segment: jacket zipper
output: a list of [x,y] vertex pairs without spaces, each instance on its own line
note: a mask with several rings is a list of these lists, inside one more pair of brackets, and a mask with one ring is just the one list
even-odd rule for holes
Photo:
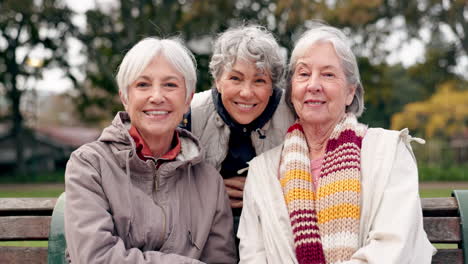
[[[164,244],[164,240],[166,232],[166,213],[163,207],[155,199],[155,204],[161,209],[163,216],[163,224],[162,233],[160,241]],[[156,168],[156,164],[157,160],[155,160],[153,164],[154,168],[155,186],[155,198],[157,198],[157,193],[159,190],[159,184],[158,169]]]

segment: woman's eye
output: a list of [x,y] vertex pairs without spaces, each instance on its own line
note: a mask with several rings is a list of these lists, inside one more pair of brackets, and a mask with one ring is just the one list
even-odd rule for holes
[[146,82],[138,82],[136,85],[136,87],[148,87],[150,84]]
[[324,77],[330,78],[335,77],[335,74],[330,72],[327,72],[322,74]]
[[231,76],[230,75],[229,80],[238,81],[240,80],[240,78],[236,76]]
[[256,79],[255,82],[258,83],[266,83],[266,80],[264,79]]
[[297,72],[296,75],[296,77],[301,78],[305,78],[310,76],[311,75],[307,72],[303,71],[299,72]]
[[178,87],[178,84],[177,83],[169,82],[170,83],[165,83],[165,85],[163,86],[174,88]]

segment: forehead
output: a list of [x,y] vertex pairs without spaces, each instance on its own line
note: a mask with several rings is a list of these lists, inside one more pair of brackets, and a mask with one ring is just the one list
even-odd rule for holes
[[324,67],[325,66],[335,67],[341,69],[341,59],[337,54],[335,49],[332,43],[328,42],[317,42],[307,47],[302,54],[297,57],[296,65],[303,64],[311,66],[315,65]]
[[225,71],[226,73],[231,72],[235,72],[243,74],[268,75],[267,71],[263,68],[259,68],[253,61],[245,59],[237,59],[231,67],[227,66],[225,67]]
[[176,68],[171,62],[162,55],[158,55],[153,57],[146,67],[138,77],[146,76],[147,77],[154,77],[152,78],[159,77],[171,77],[179,79],[184,79],[183,75]]

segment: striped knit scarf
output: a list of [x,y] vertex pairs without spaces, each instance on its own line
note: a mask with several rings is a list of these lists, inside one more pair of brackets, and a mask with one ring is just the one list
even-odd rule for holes
[[340,263],[349,259],[358,247],[358,239],[360,212],[360,154],[362,139],[367,128],[366,126],[358,123],[354,115],[347,114],[339,124],[337,124],[328,141],[316,191],[314,191],[310,166],[309,150],[302,126],[297,122],[290,127],[286,136],[281,156],[280,171],[280,181],[290,217],[297,260],[301,264],[321,264]]

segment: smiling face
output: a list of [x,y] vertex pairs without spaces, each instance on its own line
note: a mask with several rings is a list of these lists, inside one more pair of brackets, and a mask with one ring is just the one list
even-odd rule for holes
[[303,125],[324,126],[328,127],[333,126],[339,122],[344,115],[346,106],[352,103],[355,87],[348,84],[338,56],[332,44],[328,42],[317,43],[309,47],[302,57],[298,58],[291,81],[292,86],[291,99],[297,114],[300,120]]
[[135,126],[147,143],[151,142],[156,138],[167,139],[171,140],[175,129],[181,120],[183,115],[188,109],[190,102],[185,100],[186,89],[183,75],[175,69],[172,65],[164,56],[159,55],[154,57],[142,73],[138,77],[128,88],[128,98],[126,99],[120,94],[121,99],[124,106],[130,117],[132,125]]
[[230,71],[225,70],[219,78],[215,81],[217,89],[221,95],[222,102],[229,114],[238,124],[249,124],[262,114],[268,104],[269,98],[272,94],[272,81],[270,75],[256,68],[255,64],[251,62],[243,60],[237,60]]

